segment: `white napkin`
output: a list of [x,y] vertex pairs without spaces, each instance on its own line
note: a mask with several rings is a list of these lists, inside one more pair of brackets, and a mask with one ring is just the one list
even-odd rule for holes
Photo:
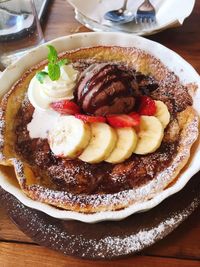
[[[120,30],[125,31],[131,32],[144,31],[149,31],[149,28],[145,29],[143,24],[143,28],[141,28],[141,25],[137,25],[133,23],[129,24],[112,26],[110,22],[105,20],[103,17],[106,12],[112,10],[119,9],[123,4],[124,0],[89,0],[85,1],[81,0],[67,0],[76,10],[89,19],[102,25],[105,25],[110,27],[114,27]],[[184,19],[190,15],[193,9],[196,0],[151,0],[151,4],[152,3],[156,10],[156,23],[152,30],[156,31],[160,29],[182,25]],[[127,8],[135,13],[136,13],[137,9],[144,0],[129,0],[128,3]]]

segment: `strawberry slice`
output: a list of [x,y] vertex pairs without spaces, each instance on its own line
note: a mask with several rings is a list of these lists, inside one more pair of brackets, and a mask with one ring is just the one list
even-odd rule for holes
[[75,117],[87,123],[100,122],[105,122],[106,120],[104,117],[100,116],[91,116],[83,114],[76,114]]
[[136,117],[136,113],[132,113],[128,115],[124,114],[114,115],[110,115],[106,117],[109,124],[114,127],[116,128],[125,127],[134,127],[139,125],[140,121],[140,115],[139,117],[138,113]]
[[51,108],[58,112],[62,114],[70,115],[74,115],[75,114],[80,113],[80,109],[78,105],[75,103],[71,101],[67,100],[59,100],[61,101],[53,102],[50,104]]
[[141,116],[137,113],[135,112],[130,113],[128,114],[131,118],[135,120],[135,126],[138,126],[140,124],[140,120]]
[[141,96],[140,99],[140,103],[138,111],[140,115],[144,115],[151,116],[155,115],[156,111],[156,106],[155,101],[151,98],[147,96]]

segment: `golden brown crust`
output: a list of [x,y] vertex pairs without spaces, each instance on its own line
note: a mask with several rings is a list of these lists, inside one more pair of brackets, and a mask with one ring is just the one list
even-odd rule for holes
[[[0,116],[1,120],[0,133],[0,164],[5,165],[14,166],[18,181],[24,193],[33,199],[65,209],[81,212],[90,213],[109,210],[117,210],[122,209],[136,202],[142,202],[149,199],[163,191],[175,179],[190,157],[190,148],[197,138],[198,134],[198,116],[193,108],[188,106],[185,110],[177,114],[177,120],[180,138],[177,152],[174,156],[170,166],[158,174],[154,179],[139,187],[113,194],[74,195],[70,193],[62,191],[56,191],[45,187],[37,183],[37,179],[32,171],[32,167],[17,154],[14,149],[16,140],[15,129],[15,117],[20,107],[30,81],[37,70],[42,69],[47,61],[43,61],[26,72],[21,78],[3,98],[1,104],[1,109]],[[77,59],[94,59],[100,61],[112,61],[123,62],[131,66],[144,74],[151,75],[155,77],[158,81],[169,79],[171,72],[157,59],[138,49],[132,48],[108,47],[92,47],[64,53],[60,57],[66,57],[72,60]],[[173,78],[177,79],[177,84],[179,83],[178,79],[174,74]]]

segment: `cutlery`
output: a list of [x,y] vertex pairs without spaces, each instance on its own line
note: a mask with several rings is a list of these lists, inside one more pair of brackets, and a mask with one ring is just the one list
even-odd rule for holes
[[156,12],[154,7],[149,0],[145,0],[138,8],[137,10],[135,19],[136,23],[148,23],[155,22],[156,20]]
[[135,17],[132,11],[127,10],[127,6],[128,0],[124,0],[123,6],[120,9],[114,10],[109,11],[105,13],[104,18],[105,19],[111,21],[111,22],[119,24],[124,24],[133,21],[133,20]]

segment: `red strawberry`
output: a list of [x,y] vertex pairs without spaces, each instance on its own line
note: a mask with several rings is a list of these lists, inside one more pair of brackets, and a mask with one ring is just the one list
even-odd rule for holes
[[75,117],[87,123],[88,121],[88,123],[99,122],[105,122],[106,120],[104,117],[100,116],[91,116],[83,114],[76,114]]
[[140,99],[140,103],[138,111],[140,115],[142,115],[153,116],[156,112],[156,106],[155,101],[151,98],[147,96],[141,96]]
[[140,115],[138,113],[134,112],[127,114],[132,117],[130,118],[133,118],[135,121],[135,126],[138,126],[140,123]]
[[67,100],[59,100],[61,101],[53,102],[50,104],[51,108],[58,112],[62,114],[70,115],[74,115],[75,114],[80,113],[80,109],[78,105],[75,103],[71,101]]
[[106,117],[109,124],[114,127],[118,128],[119,127],[133,127],[139,125],[140,121],[138,113],[137,115],[138,115],[137,117],[134,113],[134,116],[131,112],[132,115],[121,114],[117,115],[110,115]]

